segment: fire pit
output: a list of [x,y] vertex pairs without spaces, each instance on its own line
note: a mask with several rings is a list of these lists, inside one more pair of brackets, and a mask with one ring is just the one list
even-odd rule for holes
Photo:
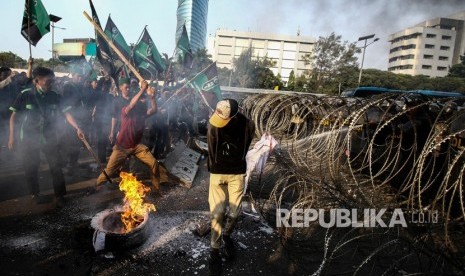
[[[125,227],[121,219],[123,212],[122,208],[117,208],[115,209],[105,209],[94,216],[91,222],[91,227],[95,230],[94,239],[94,246],[98,252],[99,251],[104,249],[110,251],[115,251],[132,249],[139,246],[145,242],[149,235],[148,222],[149,217],[148,213],[142,218],[141,222],[128,232],[126,232]],[[95,247],[96,243],[101,243],[96,247]]]

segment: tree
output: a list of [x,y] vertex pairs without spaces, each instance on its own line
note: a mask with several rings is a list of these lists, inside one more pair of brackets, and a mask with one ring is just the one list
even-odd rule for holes
[[448,76],[450,77],[454,77],[465,78],[465,65],[461,63],[460,63],[452,66],[449,70]]
[[465,78],[465,56],[460,56],[461,63],[453,65],[449,70],[448,76],[450,77],[454,77]]
[[291,91],[294,91],[295,87],[295,82],[296,80],[294,71],[293,69],[290,73],[287,84],[287,89]]
[[[177,79],[181,79],[185,78],[190,79],[213,63],[212,59],[210,54],[208,54],[207,49],[203,48],[204,49],[198,49],[192,56],[192,63],[189,68],[182,64],[182,61],[179,57],[176,63],[171,65],[170,74],[176,76]],[[165,60],[169,57],[165,56]]]
[[219,82],[221,86],[230,86],[230,81],[232,76],[233,70],[225,67],[221,68],[218,68],[218,76]]
[[238,58],[233,61],[234,70],[231,76],[231,85],[242,87],[255,88],[274,89],[276,86],[283,87],[280,77],[275,76],[270,68],[276,63],[267,57],[261,58],[256,58],[252,56],[252,48],[244,50]]
[[295,81],[294,87],[293,91],[299,92],[303,92],[307,91],[308,84],[308,80],[304,74],[301,74]]
[[1,52],[0,55],[0,66],[12,68],[22,68],[26,66],[27,62],[23,59],[15,54],[11,52]]
[[193,64],[191,70],[195,73],[197,73],[201,71],[213,63],[212,58],[212,57],[208,52],[206,48],[202,48],[204,49],[199,49],[194,53],[193,58]]
[[[340,80],[352,75],[353,68],[358,68],[357,59],[354,54],[360,51],[356,48],[355,43],[341,42],[341,36],[334,35],[334,32],[327,37],[319,37],[318,41],[316,42],[312,53],[304,55],[304,60],[306,64],[311,64],[312,68],[309,73],[310,81],[310,85],[309,89],[321,93],[333,94],[338,91],[334,89],[335,83],[337,83],[336,88],[339,84]],[[335,78],[339,75],[339,79]]]

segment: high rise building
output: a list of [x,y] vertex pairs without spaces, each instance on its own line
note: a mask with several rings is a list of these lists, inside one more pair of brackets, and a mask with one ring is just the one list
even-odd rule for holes
[[252,56],[256,58],[264,58],[265,56],[276,62],[274,66],[270,68],[276,76],[280,74],[283,81],[288,81],[291,72],[294,71],[295,76],[299,76],[306,70],[312,69],[310,65],[305,63],[303,56],[311,53],[316,40],[311,37],[269,34],[253,32],[243,32],[227,30],[217,30],[214,38],[209,36],[209,47],[208,51],[216,62],[218,67],[225,67],[229,69],[233,68],[233,60],[239,57],[242,52],[252,46]]
[[449,67],[460,62],[460,56],[465,54],[465,10],[458,13],[425,21],[414,26],[395,33],[390,35],[388,40],[391,44],[390,49],[388,70],[393,72],[414,75],[426,75],[432,77],[442,77],[448,74]]
[[208,0],[178,0],[177,17],[177,21],[176,42],[177,42],[182,32],[182,27],[185,23],[193,54],[199,49],[206,48],[207,21],[208,11]]

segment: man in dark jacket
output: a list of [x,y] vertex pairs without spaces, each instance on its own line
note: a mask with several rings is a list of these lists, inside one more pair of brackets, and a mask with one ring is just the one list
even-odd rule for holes
[[[8,146],[11,151],[16,147],[15,130],[17,119],[17,114],[21,115],[22,123],[20,127],[19,146],[22,152],[24,169],[28,186],[33,197],[38,203],[42,203],[39,191],[39,180],[38,171],[40,163],[40,150],[44,153],[47,159],[52,177],[53,186],[56,198],[56,203],[59,208],[64,204],[64,196],[66,193],[65,181],[63,175],[58,152],[59,147],[57,137],[57,124],[60,114],[59,109],[60,99],[58,94],[51,89],[54,81],[54,72],[48,68],[38,67],[32,72],[33,78],[33,82],[30,88],[23,90],[17,97],[10,108],[12,112],[10,118],[10,133]],[[78,137],[85,136],[78,126],[73,116],[68,112],[64,111],[65,118],[70,125],[76,132]]]
[[[230,99],[226,99],[218,102],[214,114],[210,117],[207,137],[209,154],[208,163],[208,168],[210,172],[209,201],[211,217],[211,253],[209,265],[210,275],[219,275],[221,272],[221,259],[219,254],[219,250],[221,243],[221,236],[224,243],[224,253],[227,258],[233,258],[235,251],[234,245],[231,236],[236,220],[240,214],[242,197],[244,186],[244,179],[246,171],[246,156],[249,147],[254,136],[255,127],[253,122],[240,112],[237,101]],[[227,202],[229,205],[229,211],[223,228],[223,223]]]

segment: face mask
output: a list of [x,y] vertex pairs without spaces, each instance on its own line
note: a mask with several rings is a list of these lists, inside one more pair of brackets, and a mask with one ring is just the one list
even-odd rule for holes
[[37,91],[41,94],[45,93],[44,92],[44,90],[40,85],[36,84],[38,85],[35,87],[37,87]]

